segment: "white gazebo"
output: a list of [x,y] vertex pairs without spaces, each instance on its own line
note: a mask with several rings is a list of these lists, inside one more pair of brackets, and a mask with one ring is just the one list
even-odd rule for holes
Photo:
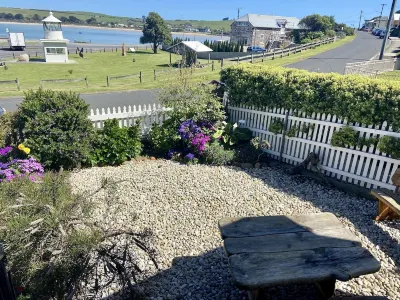
[[50,12],[48,17],[43,20],[44,38],[40,40],[43,45],[43,49],[45,57],[45,61],[51,63],[68,63],[68,51],[67,44],[69,40],[63,38],[62,28],[61,25],[61,21],[54,17],[52,12]]

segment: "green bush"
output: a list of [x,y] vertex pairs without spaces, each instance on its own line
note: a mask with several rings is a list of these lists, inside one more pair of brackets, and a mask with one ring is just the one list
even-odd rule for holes
[[193,85],[187,85],[184,81],[183,83],[173,86],[160,92],[159,98],[164,107],[173,108],[168,114],[173,121],[181,121],[192,119],[196,122],[199,121],[214,123],[225,119],[225,115],[224,108],[221,101],[214,92],[212,86],[195,84]]
[[[71,191],[65,171],[61,173],[48,173],[43,176],[40,183],[35,183],[26,178],[19,178],[7,183],[0,184],[0,237],[4,242],[9,265],[12,271],[14,285],[24,287],[23,294],[24,299],[96,299],[101,298],[101,293],[111,286],[118,283],[130,288],[131,299],[136,299],[138,292],[134,290],[133,282],[141,271],[137,267],[137,252],[150,254],[150,259],[154,262],[154,253],[149,246],[151,232],[133,232],[130,224],[134,224],[135,219],[134,215],[127,221],[127,225],[121,232],[113,228],[109,228],[93,219],[95,204],[89,199],[97,193],[89,194],[76,194]],[[116,188],[113,182],[104,180],[100,189],[109,194],[106,201],[112,201],[112,193]],[[111,279],[107,284],[103,280],[99,280],[99,275],[106,267]],[[125,256],[124,262],[119,262],[115,257],[121,258]],[[121,239],[124,243],[116,243]],[[104,214],[111,213],[107,210]]]
[[223,145],[219,144],[219,142],[214,142],[208,145],[207,144],[206,150],[203,152],[202,157],[202,162],[206,164],[221,166],[231,164],[234,159],[236,153],[232,150],[225,150]]
[[400,131],[400,82],[375,79],[353,75],[348,75],[312,73],[303,70],[289,69],[259,65],[239,65],[227,68],[221,71],[221,79],[227,86],[230,96],[230,100],[233,105],[241,104],[258,107],[277,107],[305,112],[308,116],[314,113],[321,113],[335,115],[339,118],[352,122],[367,125],[373,125],[380,124],[385,121],[396,131]]
[[153,124],[149,134],[148,138],[150,145],[150,151],[160,155],[165,155],[172,149],[176,149],[178,144],[179,144],[180,138],[178,134],[178,124],[172,119],[168,119],[161,125]]
[[15,114],[13,113],[6,113],[0,116],[0,148],[10,144],[10,142],[12,134],[12,125]]
[[331,142],[332,146],[337,147],[350,147],[354,146],[358,144],[359,137],[357,132],[352,128],[349,126],[345,126],[347,127],[342,128],[338,131],[335,131],[332,135]]
[[252,139],[252,131],[247,128],[240,128],[237,124],[222,122],[221,124],[213,135],[213,138],[220,139],[224,143],[225,147],[229,147],[236,146],[248,142]]
[[380,139],[378,146],[379,151],[392,155],[390,156],[395,159],[400,159],[400,138],[397,138],[389,136],[385,136]]
[[113,119],[104,121],[104,128],[97,131],[93,143],[92,164],[97,165],[118,165],[139,155],[140,155],[142,147],[140,140],[141,136],[141,130],[139,122],[132,126],[120,128],[117,119]]
[[89,105],[84,102],[77,93],[67,92],[58,92],[40,89],[37,91],[30,91],[25,94],[23,102],[20,104],[13,123],[13,127],[16,131],[16,137],[14,137],[14,144],[22,143],[31,149],[45,167],[58,170],[61,166],[65,169],[71,169],[78,166],[88,161],[90,150],[90,146],[93,130],[92,124],[88,117],[89,111]]
[[259,137],[257,137],[252,139],[249,143],[236,149],[235,158],[236,161],[242,163],[251,163],[253,164],[258,162],[262,162],[267,160],[267,153],[264,151],[270,148],[270,144],[266,141],[265,140],[261,141]]

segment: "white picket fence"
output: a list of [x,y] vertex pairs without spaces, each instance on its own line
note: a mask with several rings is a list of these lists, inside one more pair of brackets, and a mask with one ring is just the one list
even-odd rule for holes
[[[254,135],[270,142],[272,148],[267,151],[271,156],[278,159],[281,155],[284,162],[291,164],[297,164],[305,159],[311,151],[319,154],[321,171],[326,175],[347,182],[369,188],[383,187],[394,190],[391,180],[392,175],[400,165],[400,160],[392,159],[374,147],[354,148],[350,149],[331,146],[332,134],[348,123],[334,116],[322,114],[315,114],[308,118],[303,114],[300,118],[289,113],[287,130],[296,125],[301,128],[304,124],[308,126],[314,124],[315,128],[307,133],[299,132],[292,138],[286,136],[281,154],[281,149],[283,138],[282,134],[275,135],[267,130],[275,119],[285,120],[286,114],[285,109],[272,109],[256,110],[252,107],[240,106],[228,106],[231,121],[235,122],[244,121],[244,126],[252,130]],[[365,138],[386,136],[386,135],[400,138],[400,133],[385,130],[387,124],[383,124],[379,127],[365,126],[358,124],[349,124],[355,130],[360,132],[360,136]]]
[[146,134],[154,123],[160,124],[167,119],[166,113],[169,109],[163,107],[159,104],[149,104],[147,105],[138,105],[128,106],[97,109],[91,109],[90,113],[89,118],[93,123],[94,128],[102,129],[104,125],[104,121],[110,119],[119,119],[119,127],[125,127],[133,125],[136,123],[136,120],[141,119],[142,134]]

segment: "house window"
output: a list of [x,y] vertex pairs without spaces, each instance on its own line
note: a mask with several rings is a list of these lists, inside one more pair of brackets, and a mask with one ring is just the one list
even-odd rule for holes
[[239,38],[238,41],[239,44],[247,45],[248,41],[248,39],[246,38]]
[[58,54],[65,54],[65,48],[46,48],[46,53],[51,55]]
[[236,22],[236,25],[239,26],[248,26],[248,22]]

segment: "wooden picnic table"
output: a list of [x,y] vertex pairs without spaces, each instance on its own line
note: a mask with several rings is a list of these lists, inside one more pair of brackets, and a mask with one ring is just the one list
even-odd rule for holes
[[334,292],[336,280],[345,281],[367,274],[376,273],[380,268],[380,264],[367,249],[362,248],[361,243],[353,233],[342,225],[342,224],[331,212],[305,215],[249,217],[241,218],[229,218],[220,220],[219,225],[234,282],[239,287],[249,291],[249,299],[257,299],[260,289],[267,287],[278,285],[306,283],[315,283],[322,298],[330,298]]

